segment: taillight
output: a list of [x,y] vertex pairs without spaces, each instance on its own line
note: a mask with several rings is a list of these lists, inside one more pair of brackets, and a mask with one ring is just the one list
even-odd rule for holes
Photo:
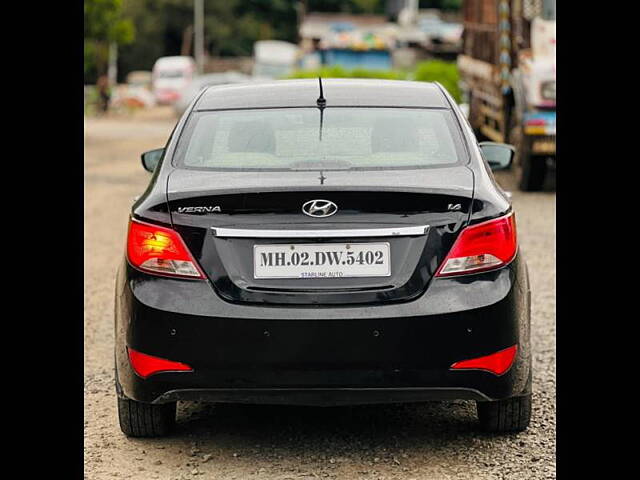
[[498,352],[482,357],[456,362],[449,368],[456,370],[484,370],[492,373],[496,375],[501,375],[507,372],[511,367],[515,359],[517,351],[517,345],[514,345]]
[[436,274],[439,277],[467,274],[499,268],[511,262],[517,253],[517,240],[515,218],[513,213],[503,217],[467,227],[463,229],[445,260]]
[[143,378],[146,378],[154,374],[164,372],[178,372],[182,371],[187,372],[192,372],[193,368],[186,364],[157,357],[142,353],[132,349],[128,348],[128,354],[131,366],[138,375]]
[[180,236],[176,231],[169,228],[144,223],[130,219],[127,243],[127,252],[129,261],[133,266],[142,270],[165,275],[194,278],[205,278],[205,277]]

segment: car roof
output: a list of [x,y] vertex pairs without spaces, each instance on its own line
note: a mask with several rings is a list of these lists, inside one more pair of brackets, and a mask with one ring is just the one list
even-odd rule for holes
[[[426,82],[370,79],[332,79],[322,79],[323,90],[326,106],[385,107],[450,108],[447,100],[437,84]],[[304,107],[316,107],[320,91],[318,79],[277,80],[268,82],[213,86],[207,88],[194,106],[193,110],[207,110],[253,108]]]

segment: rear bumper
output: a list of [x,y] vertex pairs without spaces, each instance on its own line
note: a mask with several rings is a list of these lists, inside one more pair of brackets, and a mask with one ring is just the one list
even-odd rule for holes
[[163,403],[181,400],[186,401],[206,401],[216,403],[255,404],[317,406],[334,406],[376,404],[405,403],[439,400],[451,400],[462,399],[486,401],[491,399],[478,390],[468,388],[407,387],[403,388],[315,388],[297,389],[291,388],[277,389],[273,388],[251,389],[178,389],[167,392],[155,399],[153,403]]
[[[138,401],[161,403],[179,400],[208,400],[216,402],[315,405],[333,405],[407,402],[444,399],[494,400],[526,393],[530,387],[529,307],[528,284],[524,265],[518,256],[510,266],[498,271],[451,279],[434,279],[425,294],[413,301],[393,305],[316,308],[267,307],[231,304],[219,298],[207,282],[150,277],[123,264],[119,272],[116,296],[116,359],[118,383],[123,394]],[[484,371],[451,371],[450,367],[454,362],[490,354],[515,344],[519,347],[513,366],[501,377]],[[144,353],[189,364],[195,371],[161,373],[142,379],[131,369],[126,352],[126,346]]]

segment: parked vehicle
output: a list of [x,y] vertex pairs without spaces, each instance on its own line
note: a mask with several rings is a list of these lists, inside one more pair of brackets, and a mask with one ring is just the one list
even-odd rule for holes
[[556,156],[555,144],[556,132],[556,68],[555,57],[556,37],[555,0],[544,0],[540,2],[530,2],[519,0],[464,0],[464,28],[463,53],[457,58],[464,90],[470,105],[470,123],[478,133],[496,142],[509,142],[517,147],[516,163],[518,167],[520,188],[529,191],[540,190],[544,183],[548,164],[555,164]]
[[185,56],[171,56],[159,58],[155,63],[152,72],[153,78],[153,92],[157,103],[165,105],[172,104],[179,99],[181,90],[185,88],[192,80],[196,71],[196,65],[193,58]]
[[297,45],[287,42],[276,40],[262,40],[254,43],[254,65],[252,73],[254,77],[269,79],[275,79],[283,77],[292,72],[298,59],[299,50]]
[[462,24],[454,22],[445,22],[436,15],[428,15],[419,19],[418,26],[425,35],[426,38],[424,44],[425,48],[432,53],[458,53],[461,49],[463,28]]
[[209,86],[216,85],[220,85],[234,83],[241,83],[251,81],[253,77],[234,71],[228,71],[230,72],[213,73],[197,76],[184,89],[180,91],[180,96],[173,105],[176,115],[181,116],[186,110],[191,102],[201,90]]
[[479,144],[452,98],[439,84],[363,79],[308,79],[209,87],[180,119],[165,148],[142,154],[143,167],[154,174],[146,191],[132,207],[125,255],[118,271],[115,294],[116,387],[121,430],[129,436],[155,436],[167,433],[175,422],[177,401],[314,405],[319,406],[468,399],[477,401],[480,426],[491,432],[523,431],[529,423],[531,407],[530,289],[525,260],[518,248],[514,210],[507,196],[495,182],[491,170],[509,167],[514,148],[496,143]]
[[434,13],[428,13],[430,14],[425,14],[420,17],[417,22],[419,28],[429,36],[434,35],[438,33],[443,21],[438,14]]

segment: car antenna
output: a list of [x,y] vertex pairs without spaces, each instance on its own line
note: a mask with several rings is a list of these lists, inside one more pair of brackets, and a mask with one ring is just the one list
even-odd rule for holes
[[323,109],[326,105],[326,100],[323,95],[323,89],[322,80],[320,76],[318,77],[319,83],[320,95],[317,100],[317,104],[319,108]]
[[323,95],[323,89],[322,80],[320,76],[318,77],[319,83],[320,95],[317,100],[317,105],[320,110],[320,124],[319,137],[319,141],[322,141],[323,114],[324,109],[326,106],[326,100]]

